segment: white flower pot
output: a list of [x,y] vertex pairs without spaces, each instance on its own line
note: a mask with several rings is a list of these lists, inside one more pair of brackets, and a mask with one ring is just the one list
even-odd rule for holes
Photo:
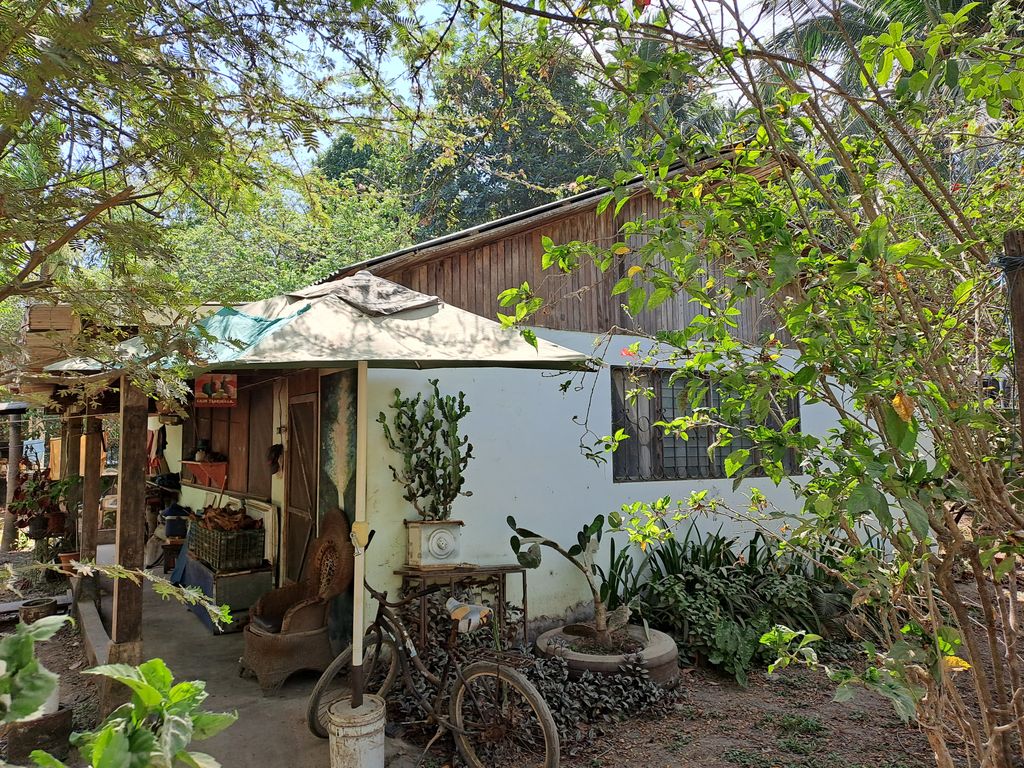
[[461,546],[461,527],[465,524],[459,520],[427,521],[423,520],[407,521],[405,523],[408,535],[407,562],[409,566],[421,568],[428,567],[450,567],[462,563]]

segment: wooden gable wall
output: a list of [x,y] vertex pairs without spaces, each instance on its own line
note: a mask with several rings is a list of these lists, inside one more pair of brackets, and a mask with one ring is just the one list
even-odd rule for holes
[[[659,216],[665,204],[649,194],[639,194],[627,202],[616,217],[610,209],[600,216],[596,215],[597,198],[583,207],[575,206],[566,213],[550,212],[487,232],[471,234],[448,243],[388,259],[370,268],[375,274],[427,294],[436,295],[451,304],[491,319],[501,310],[497,298],[501,291],[528,282],[534,291],[545,300],[545,306],[531,324],[552,329],[604,333],[611,330],[651,332],[685,327],[702,309],[682,294],[632,320],[621,306],[625,296],[611,296],[611,289],[630,266],[628,256],[603,275],[593,264],[586,264],[568,276],[554,268],[542,270],[543,235],[558,243],[579,240],[609,246],[619,239],[619,231],[624,222]],[[762,300],[750,300],[742,308],[737,337],[754,342],[773,324]],[[714,264],[708,271],[720,284],[724,277]],[[638,248],[642,239],[634,236],[628,244]]]

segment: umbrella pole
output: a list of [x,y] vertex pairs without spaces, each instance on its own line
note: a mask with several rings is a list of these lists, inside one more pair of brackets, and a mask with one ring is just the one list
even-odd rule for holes
[[353,628],[351,682],[352,690],[351,705],[354,709],[362,706],[364,685],[362,664],[363,658],[364,614],[365,549],[368,529],[366,522],[367,421],[368,415],[367,361],[359,361],[357,368],[356,425],[355,515],[353,531],[357,546],[354,559],[353,592]]

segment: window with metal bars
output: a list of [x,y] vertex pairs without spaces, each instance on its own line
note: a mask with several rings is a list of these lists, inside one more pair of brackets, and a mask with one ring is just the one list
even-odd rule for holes
[[[613,452],[613,474],[615,482],[627,482],[684,479],[720,479],[726,477],[725,458],[738,449],[750,450],[749,462],[758,464],[748,475],[763,476],[758,446],[745,433],[735,432],[729,446],[711,448],[716,438],[718,426],[699,426],[687,430],[687,438],[665,434],[664,428],[655,426],[659,421],[669,422],[690,413],[688,381],[682,378],[670,382],[671,370],[656,369],[639,372],[633,369],[617,367],[611,369],[613,433],[621,428],[629,437]],[[777,430],[788,420],[799,417],[799,402],[794,400],[787,402],[785,413],[771,417],[769,427]],[[786,474],[800,474],[797,452],[791,449],[786,451],[782,464]],[[720,403],[720,392],[709,382],[703,398],[703,408],[717,408]],[[631,403],[628,393],[635,389],[650,390],[650,398],[640,393]]]

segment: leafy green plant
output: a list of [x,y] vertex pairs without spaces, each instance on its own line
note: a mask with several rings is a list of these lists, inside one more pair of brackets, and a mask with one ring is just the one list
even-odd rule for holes
[[784,625],[818,633],[843,631],[835,620],[849,610],[850,594],[797,554],[778,554],[759,533],[754,535],[741,553],[736,552],[737,539],[727,539],[719,533],[703,534],[692,523],[681,539],[667,539],[651,548],[649,555],[651,578],[644,595],[643,612],[652,625],[674,634],[685,653],[722,668],[745,686],[750,668],[757,662],[770,663],[778,657],[765,641],[774,626]]
[[540,567],[542,556],[541,546],[551,549],[565,558],[584,575],[593,598],[595,639],[604,646],[611,647],[613,633],[627,624],[629,616],[629,606],[621,603],[611,616],[606,600],[612,593],[606,581],[602,581],[600,570],[595,561],[605,526],[605,516],[599,514],[578,532],[576,543],[567,548],[550,539],[525,528],[518,527],[514,517],[509,516],[506,521],[515,533],[510,540],[510,545],[520,563],[527,568]]
[[451,519],[453,502],[460,496],[471,496],[472,492],[463,490],[465,482],[464,472],[473,456],[473,447],[467,437],[459,433],[460,422],[471,412],[465,401],[465,392],[454,395],[441,395],[436,378],[429,381],[432,391],[428,398],[418,394],[410,398],[403,397],[400,390],[394,390],[393,420],[390,425],[384,412],[379,413],[377,420],[382,426],[387,445],[402,456],[401,467],[390,466],[394,479],[405,488],[403,496],[423,519],[433,521]]
[[[235,722],[238,714],[209,712],[201,709],[207,695],[203,681],[188,681],[175,684],[171,673],[162,659],[152,659],[136,667],[118,664],[101,666],[87,671],[122,683],[132,691],[132,700],[112,712],[95,731],[74,734],[72,742],[92,768],[119,766],[143,768],[170,768],[175,765],[184,765],[193,768],[214,768],[221,764],[207,754],[189,750],[191,743],[214,736]],[[66,768],[65,764],[44,752],[36,751],[31,755],[36,765],[45,768]]]
[[18,721],[36,712],[58,687],[58,676],[41,665],[35,654],[35,643],[50,639],[71,619],[66,616],[48,616],[40,619],[30,625],[19,623],[14,632],[0,638],[0,724]]
[[646,586],[646,577],[649,560],[645,556],[638,563],[628,547],[617,549],[616,540],[610,539],[609,564],[607,571],[597,566],[601,582],[599,589],[601,598],[606,603],[608,610],[613,611],[622,606],[634,607],[640,599]]

